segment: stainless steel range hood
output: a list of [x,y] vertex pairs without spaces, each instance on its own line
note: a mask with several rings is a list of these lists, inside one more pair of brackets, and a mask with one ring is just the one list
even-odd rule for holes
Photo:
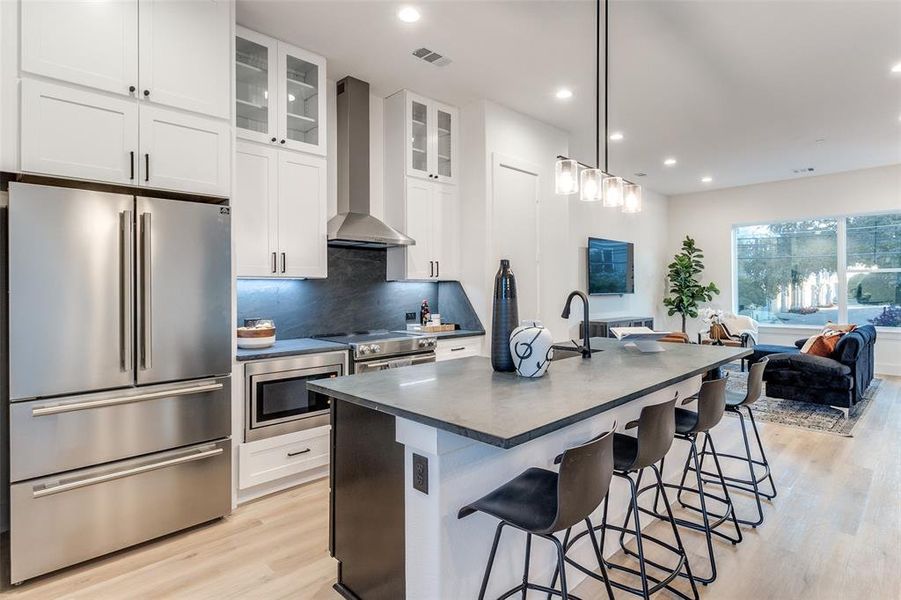
[[337,202],[338,214],[328,221],[327,236],[329,245],[377,248],[414,245],[415,240],[392,228],[370,214],[369,141],[370,137],[369,120],[369,83],[351,77],[347,77],[337,82],[337,139],[338,161]]

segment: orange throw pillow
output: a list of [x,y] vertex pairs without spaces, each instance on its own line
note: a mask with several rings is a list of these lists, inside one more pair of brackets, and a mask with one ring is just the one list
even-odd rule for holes
[[808,354],[825,357],[831,357],[839,340],[844,335],[841,333],[831,333],[833,334],[815,336],[812,342],[807,345],[802,351]]

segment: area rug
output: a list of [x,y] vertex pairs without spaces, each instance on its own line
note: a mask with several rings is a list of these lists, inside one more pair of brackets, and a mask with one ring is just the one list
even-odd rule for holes
[[[765,395],[765,382],[764,385],[764,395],[753,404],[752,409],[756,420],[814,431],[851,437],[853,428],[866,411],[879,389],[882,380],[874,378],[858,404],[853,409],[847,419],[844,413],[836,408],[819,404],[769,397]],[[727,390],[743,394],[746,394],[748,373],[740,370],[739,366],[731,364],[723,367],[723,371],[728,373]]]

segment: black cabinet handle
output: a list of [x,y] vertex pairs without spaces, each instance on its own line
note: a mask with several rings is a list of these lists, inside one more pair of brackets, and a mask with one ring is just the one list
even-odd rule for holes
[[145,89],[144,91],[143,89],[143,94],[146,98],[147,97],[150,95],[150,91],[149,89]]
[[136,91],[136,87],[133,85],[132,85],[128,88],[130,93],[134,93]]
[[430,277],[433,277],[434,275],[434,261],[430,261]]
[[435,261],[436,268],[435,273],[435,277],[439,277],[440,275],[440,261]]
[[287,457],[292,457],[310,452],[311,450],[310,448],[306,448],[304,449],[299,451],[291,452],[287,452]]
[[134,169],[134,161],[135,155],[134,151],[130,151],[130,180],[134,180],[135,176]]
[[281,272],[284,273],[286,272],[286,253],[282,251],[281,256],[281,264],[282,264],[281,268]]
[[277,254],[276,252],[272,252],[272,258],[271,269],[272,273],[276,273],[277,271]]
[[281,139],[279,143],[281,144],[285,144],[286,142],[286,140],[285,139]]
[[454,347],[456,348],[451,348],[452,353],[453,352],[456,351],[460,351],[465,350],[465,347]]
[[149,153],[145,153],[145,182],[149,182]]
[[277,141],[277,138],[276,137],[272,137],[271,139],[271,143],[272,141],[273,143]]

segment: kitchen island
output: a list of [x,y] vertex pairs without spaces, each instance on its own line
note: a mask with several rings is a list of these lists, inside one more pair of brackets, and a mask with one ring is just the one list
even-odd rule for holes
[[[311,389],[332,396],[331,550],[339,563],[337,589],[349,598],[467,598],[476,597],[496,521],[480,513],[458,521],[458,509],[533,465],[552,469],[555,455],[612,427],[636,418],[643,406],[696,393],[703,373],[749,354],[751,349],[672,344],[660,353],[642,353],[615,340],[592,338],[593,357],[584,360],[577,354],[554,362],[545,377],[532,380],[493,371],[487,358],[470,358],[309,383]],[[524,536],[515,532],[505,535],[496,560],[488,596],[509,588],[521,578]],[[532,554],[532,576],[550,579],[553,563],[551,549],[536,545]],[[611,517],[625,513],[624,490],[615,487],[611,492]],[[574,557],[589,563],[590,547],[574,548]],[[574,571],[571,586],[580,580]]]

